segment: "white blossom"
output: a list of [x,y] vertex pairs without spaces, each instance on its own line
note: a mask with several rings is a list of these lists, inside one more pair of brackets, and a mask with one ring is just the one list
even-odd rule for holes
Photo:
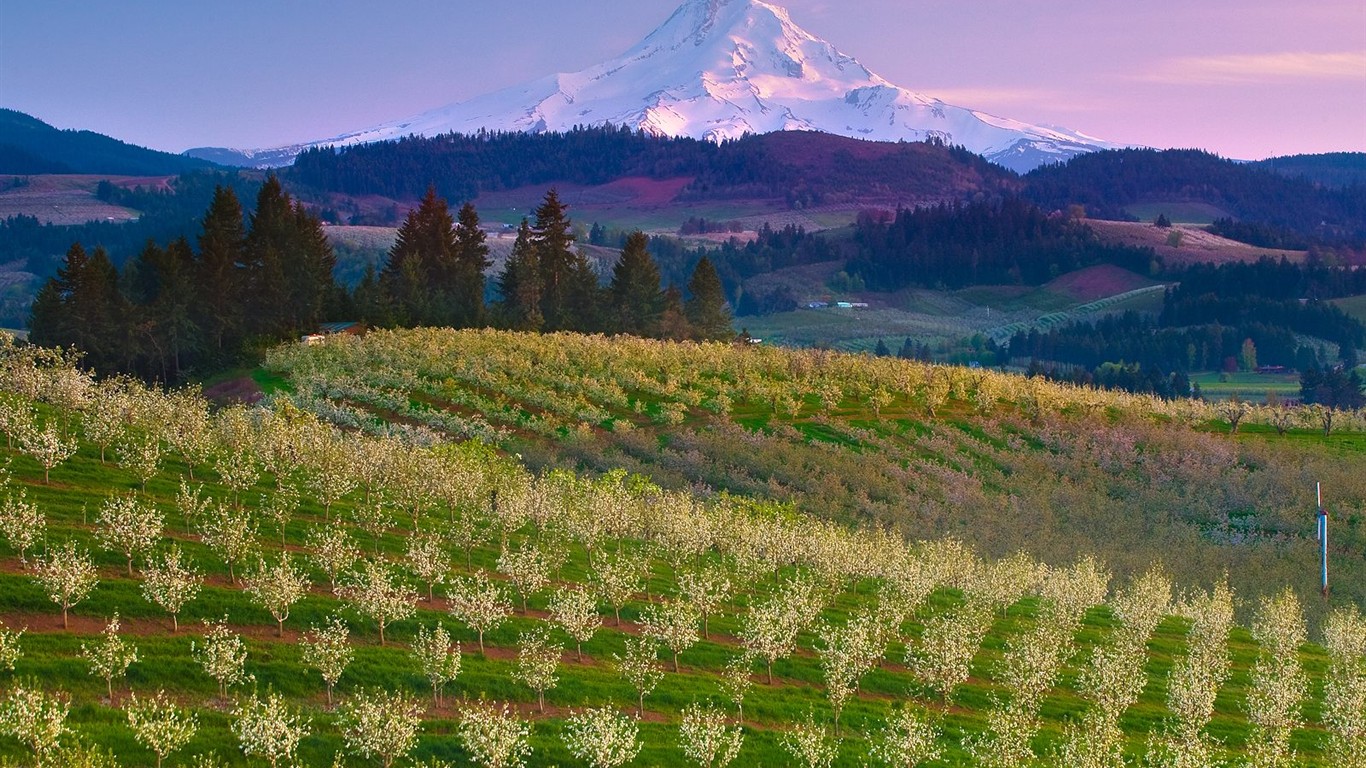
[[237,736],[244,754],[249,757],[260,756],[275,768],[282,762],[287,764],[292,761],[299,743],[308,733],[308,719],[300,714],[297,709],[290,708],[278,693],[270,692],[264,700],[255,695],[240,704],[233,712],[232,732]]
[[159,691],[154,698],[140,699],[134,693],[125,708],[129,724],[137,740],[153,752],[157,758],[157,768],[161,768],[163,761],[167,756],[188,744],[198,730],[197,715],[185,711],[168,698],[164,691]]

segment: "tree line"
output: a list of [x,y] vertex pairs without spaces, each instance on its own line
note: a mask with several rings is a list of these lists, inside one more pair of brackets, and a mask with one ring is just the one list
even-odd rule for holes
[[315,331],[324,320],[345,320],[386,327],[443,326],[466,328],[494,326],[523,330],[622,333],[654,338],[719,340],[733,335],[722,283],[709,259],[699,259],[683,291],[674,283],[665,288],[643,232],[628,236],[607,286],[577,247],[566,206],[551,189],[532,223],[523,221],[510,259],[495,279],[501,300],[486,305],[485,273],[492,264],[475,206],[466,203],[455,217],[433,188],[407,217],[381,268],[371,267],[352,293],[334,280],[336,260],[318,217],[284,191],[273,175],[260,188],[253,214],[246,216],[232,187],[218,186],[203,220],[197,249],[183,236],[162,247],[152,240],[120,270],[105,248],[72,244],[57,272],[40,290],[30,311],[30,338],[35,344],[78,348],[87,366],[101,374],[124,373],[168,383],[235,363],[256,348]]
[[[1042,166],[1023,177],[1027,197],[1047,209],[1065,210],[1071,205],[1084,205],[1087,215],[1105,219],[1134,220],[1125,207],[1154,199],[1204,203],[1223,209],[1239,219],[1258,222],[1285,236],[1292,234],[1314,243],[1366,243],[1366,185],[1327,187],[1303,178],[1288,178],[1264,167],[1231,161],[1200,150],[1126,149],[1094,153],[1075,158],[1065,164]],[[1230,227],[1228,235],[1263,238],[1266,232]]]
[[910,286],[959,288],[983,284],[1018,284],[1039,285],[1065,273],[1098,263],[1114,264],[1145,275],[1161,266],[1153,250],[1104,243],[1084,223],[1062,215],[1048,213],[1022,197],[1009,195],[994,199],[899,210],[893,216],[861,214],[855,232],[856,254],[848,261],[847,273],[860,276],[871,290],[894,291]]
[[621,254],[606,285],[576,242],[572,221],[556,190],[551,189],[535,212],[534,221],[522,220],[508,261],[494,277],[498,300],[486,306],[486,272],[492,264],[476,208],[467,202],[453,218],[447,202],[431,186],[419,206],[408,214],[382,267],[368,271],[353,294],[353,306],[359,318],[368,324],[389,327],[428,325],[468,328],[491,326],[528,331],[567,331],[629,334],[649,338],[719,340],[733,336],[724,289],[711,261],[702,256],[696,263],[686,284],[687,294],[672,280],[665,288],[658,265],[650,251],[651,239],[639,230],[625,236]]
[[344,311],[346,293],[333,281],[334,256],[318,219],[285,191],[273,175],[260,187],[254,212],[247,218],[232,187],[218,185],[203,220],[196,248],[183,236],[162,247],[151,241],[120,270],[102,245],[88,252],[80,242],[71,245],[55,276],[42,286],[31,307],[30,340],[43,346],[73,346],[84,354],[84,364],[101,374],[125,373],[169,383],[183,379],[188,373],[215,369],[238,360],[249,347],[293,337]]

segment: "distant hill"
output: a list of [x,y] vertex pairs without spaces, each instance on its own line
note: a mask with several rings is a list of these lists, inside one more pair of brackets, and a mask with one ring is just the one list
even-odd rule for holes
[[656,137],[627,129],[607,127],[538,134],[508,133],[421,137],[334,149],[327,147],[304,151],[284,174],[289,181],[324,191],[403,198],[419,198],[430,184],[451,201],[475,199],[484,193],[526,186],[562,183],[600,186],[623,178],[690,179],[677,195],[679,200],[778,199],[794,207],[871,202],[906,206],[968,197],[976,193],[1014,187],[1016,175],[964,150],[932,142],[871,142],[814,132],[781,132],[747,137],[718,144],[697,139]]
[[60,173],[73,174],[105,174],[123,176],[143,176],[174,175],[189,171],[217,167],[208,161],[149,149],[126,143],[91,131],[58,129],[24,113],[8,109],[0,109],[0,174],[30,175]]
[[1046,209],[1066,209],[1072,205],[1083,205],[1089,217],[1120,220],[1133,219],[1128,207],[1138,205],[1151,210],[1151,203],[1203,203],[1227,212],[1232,219],[1254,222],[1313,241],[1360,243],[1366,240],[1366,187],[1328,188],[1304,178],[1289,178],[1260,164],[1239,163],[1197,150],[1128,149],[1100,152],[1075,158],[1068,163],[1040,168],[1024,176],[1025,195]]
[[1252,163],[1256,167],[1262,168],[1290,178],[1302,178],[1325,186],[1340,187],[1366,184],[1366,152],[1339,152],[1320,154],[1276,157]]

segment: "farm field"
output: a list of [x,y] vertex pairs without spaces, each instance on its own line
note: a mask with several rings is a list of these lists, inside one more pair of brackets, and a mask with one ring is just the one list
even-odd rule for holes
[[1253,402],[1265,402],[1268,395],[1273,393],[1280,398],[1298,398],[1300,393],[1300,383],[1298,374],[1274,374],[1240,373],[1225,374],[1214,372],[1191,375],[1192,385],[1199,383],[1203,396],[1220,401],[1234,396]]
[[[1122,222],[1098,220],[1088,220],[1086,224],[1106,241],[1141,247],[1152,247],[1157,254],[1162,257],[1168,267],[1186,264],[1207,263],[1253,262],[1265,257],[1276,259],[1286,258],[1292,262],[1303,262],[1306,252],[1260,248],[1224,238],[1204,231],[1205,224],[1178,224],[1169,229],[1161,229],[1154,226],[1151,217],[1139,222]],[[1173,231],[1181,233],[1181,245],[1173,246],[1168,243],[1168,238]]]
[[113,177],[90,175],[38,175],[22,177],[0,176],[0,220],[15,216],[31,216],[46,224],[77,225],[92,221],[127,221],[137,219],[141,214],[137,211],[103,202],[95,194],[98,183],[106,179],[119,186],[143,186],[151,188],[166,188],[170,177]]
[[1366,323],[1366,296],[1357,296],[1336,300],[1332,303],[1338,305],[1344,312]]
[[[741,734],[736,765],[998,765],[1006,754],[1068,765],[1090,749],[1138,758],[1154,749],[1211,750],[1222,759],[1296,750],[1298,765],[1327,766],[1348,754],[1339,721],[1323,716],[1365,682],[1360,599],[1335,592],[1333,618],[1289,593],[1201,585],[1146,565],[1128,574],[1073,547],[1065,557],[978,557],[925,527],[909,540],[847,521],[826,522],[761,493],[730,495],[658,484],[641,475],[527,468],[509,448],[535,446],[530,397],[491,443],[459,442],[398,412],[405,403],[360,406],[360,391],[336,363],[362,353],[392,385],[405,376],[380,357],[407,349],[422,377],[455,360],[496,368],[518,358],[555,371],[586,350],[606,371],[628,356],[638,372],[625,404],[592,423],[656,439],[708,420],[700,406],[686,406],[707,374],[735,369],[725,347],[659,346],[619,339],[621,359],[592,338],[423,331],[278,352],[275,409],[209,411],[193,394],[161,395],[117,382],[94,385],[62,365],[4,348],[5,510],[5,545],[0,562],[0,622],[5,623],[0,755],[50,764],[149,765],[160,760],[148,744],[161,744],[168,765],[499,765],[476,748],[501,712],[527,746],[526,765],[696,765],[680,745]],[[984,447],[995,429],[968,415],[959,378],[924,390],[925,404],[878,400],[878,415],[842,397],[817,421],[812,404],[737,397],[722,412],[755,437],[788,425],[837,450],[877,453],[881,420],[916,422],[928,430],[917,451],[931,456],[955,430]],[[779,398],[820,357],[736,349],[754,381],[769,381]],[[1012,411],[1027,397],[1040,418],[1066,418],[1065,389],[1036,383],[1030,390],[1001,391],[991,410]],[[42,701],[62,714],[59,752],[18,724],[19,701]],[[129,711],[163,723],[193,713],[197,727],[183,740],[134,734]],[[593,761],[584,745],[603,743],[586,724],[592,708],[633,735]],[[34,578],[69,560],[93,564],[94,589],[71,590],[71,580]],[[1278,682],[1307,701],[1302,714],[1280,719],[1262,693]],[[586,440],[582,428],[553,426],[558,409],[534,405],[546,438],[565,443]],[[1192,432],[1181,463],[1201,462],[1203,450],[1253,443]],[[1100,411],[1115,428],[1132,428],[1138,399],[1113,398]],[[182,602],[161,591],[175,561],[198,590]],[[1056,441],[1026,415],[1009,430],[1019,441]],[[1297,459],[1313,470],[1318,442],[1306,432],[1292,432]],[[337,393],[330,411],[314,398],[325,359]],[[320,674],[324,647],[343,650],[334,687]],[[1173,715],[1173,689],[1210,705]],[[312,407],[350,425],[340,432],[296,409]],[[475,424],[471,400],[448,417],[447,427]],[[699,376],[657,366],[672,354],[690,360]],[[431,337],[465,345],[434,358]],[[40,433],[75,451],[45,452]],[[158,710],[144,707],[161,689],[170,695]],[[581,648],[569,629],[587,624]],[[1305,610],[1317,642],[1305,643]],[[1003,458],[980,446],[982,464]]]
[[[797,347],[825,346],[848,352],[873,351],[879,338],[895,350],[907,336],[919,343],[957,342],[977,334],[1002,342],[1021,329],[1049,327],[1074,320],[1098,318],[1110,313],[1127,311],[1160,312],[1164,285],[1110,265],[1094,267],[1063,276],[1039,288],[1016,286],[981,286],[952,291],[907,290],[896,294],[836,295],[810,276],[836,272],[839,264],[830,264],[820,273],[814,267],[786,270],[764,277],[762,287],[785,281],[804,302],[812,299],[866,301],[871,307],[858,309],[822,308],[739,318],[736,325],[743,326],[751,335],[775,344]],[[807,272],[804,291],[802,279],[783,280],[784,275]]]

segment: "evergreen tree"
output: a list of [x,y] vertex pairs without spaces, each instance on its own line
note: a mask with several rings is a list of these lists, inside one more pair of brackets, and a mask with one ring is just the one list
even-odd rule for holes
[[391,327],[393,323],[393,315],[388,296],[382,285],[374,263],[370,261],[352,295],[352,302],[356,317],[365,324],[378,327]]
[[728,340],[734,337],[730,312],[725,299],[724,290],[717,272],[709,259],[704,256],[697,265],[688,283],[690,297],[685,306],[687,317],[693,328],[695,337],[701,340]]
[[898,358],[908,360],[916,358],[914,341],[908,336],[904,341],[897,355]]
[[126,334],[121,326],[128,321],[124,300],[118,286],[118,273],[102,247],[89,254],[76,242],[68,251],[64,264],[48,282],[33,312],[31,338],[36,343],[52,346],[74,346],[84,353],[84,363],[100,373],[112,373],[129,352],[117,346]]
[[485,233],[481,228],[477,211],[472,204],[466,203],[459,212],[455,232],[454,263],[454,278],[452,288],[453,307],[450,322],[453,327],[482,327],[485,323],[485,272],[491,264]]
[[543,327],[544,319],[541,313],[542,297],[541,271],[533,233],[525,218],[521,224],[509,259],[499,280],[499,289],[502,296],[502,312],[505,324],[514,330],[537,331]]
[[874,353],[876,357],[888,357],[892,354],[883,339],[879,338],[876,345]]
[[646,337],[657,336],[664,307],[664,295],[661,289],[660,270],[648,250],[649,237],[637,230],[627,238],[624,249],[614,268],[608,294],[612,319],[610,331]]
[[670,285],[664,294],[663,311],[660,319],[658,337],[662,339],[673,341],[681,341],[691,339],[693,335],[693,330],[688,320],[685,310],[682,292],[674,285]]
[[284,265],[290,300],[290,310],[287,327],[293,332],[314,330],[323,319],[325,302],[335,290],[334,274],[336,258],[320,220],[296,201],[294,205],[294,241]]
[[163,250],[150,243],[125,269],[125,282],[128,286],[128,295],[134,306],[134,326],[147,358],[142,370],[145,376],[169,383],[180,380],[187,356],[199,347],[200,330],[193,317],[196,294],[194,254],[187,240],[181,238]]
[[203,219],[199,248],[193,321],[203,332],[208,344],[217,356],[221,357],[227,349],[236,347],[243,320],[242,305],[243,293],[238,267],[245,261],[243,250],[245,239],[243,210],[231,187],[218,186],[215,190],[213,200]]
[[395,243],[381,272],[381,281],[392,303],[397,321],[405,325],[438,325],[448,323],[452,314],[450,289],[455,277],[457,246],[455,228],[447,202],[430,186],[419,206],[409,212],[398,232]]
[[536,209],[531,241],[535,249],[540,278],[540,311],[546,331],[571,329],[579,326],[572,302],[575,285],[582,289],[582,271],[573,249],[574,237],[566,206],[560,201],[556,189],[548,191],[542,204]]
[[247,321],[244,325],[249,335],[280,336],[289,328],[289,287],[286,282],[285,262],[294,239],[294,212],[289,198],[276,176],[271,175],[262,186],[258,196],[256,209],[250,218],[250,226],[242,253],[241,272],[245,294],[242,305],[246,312]]

